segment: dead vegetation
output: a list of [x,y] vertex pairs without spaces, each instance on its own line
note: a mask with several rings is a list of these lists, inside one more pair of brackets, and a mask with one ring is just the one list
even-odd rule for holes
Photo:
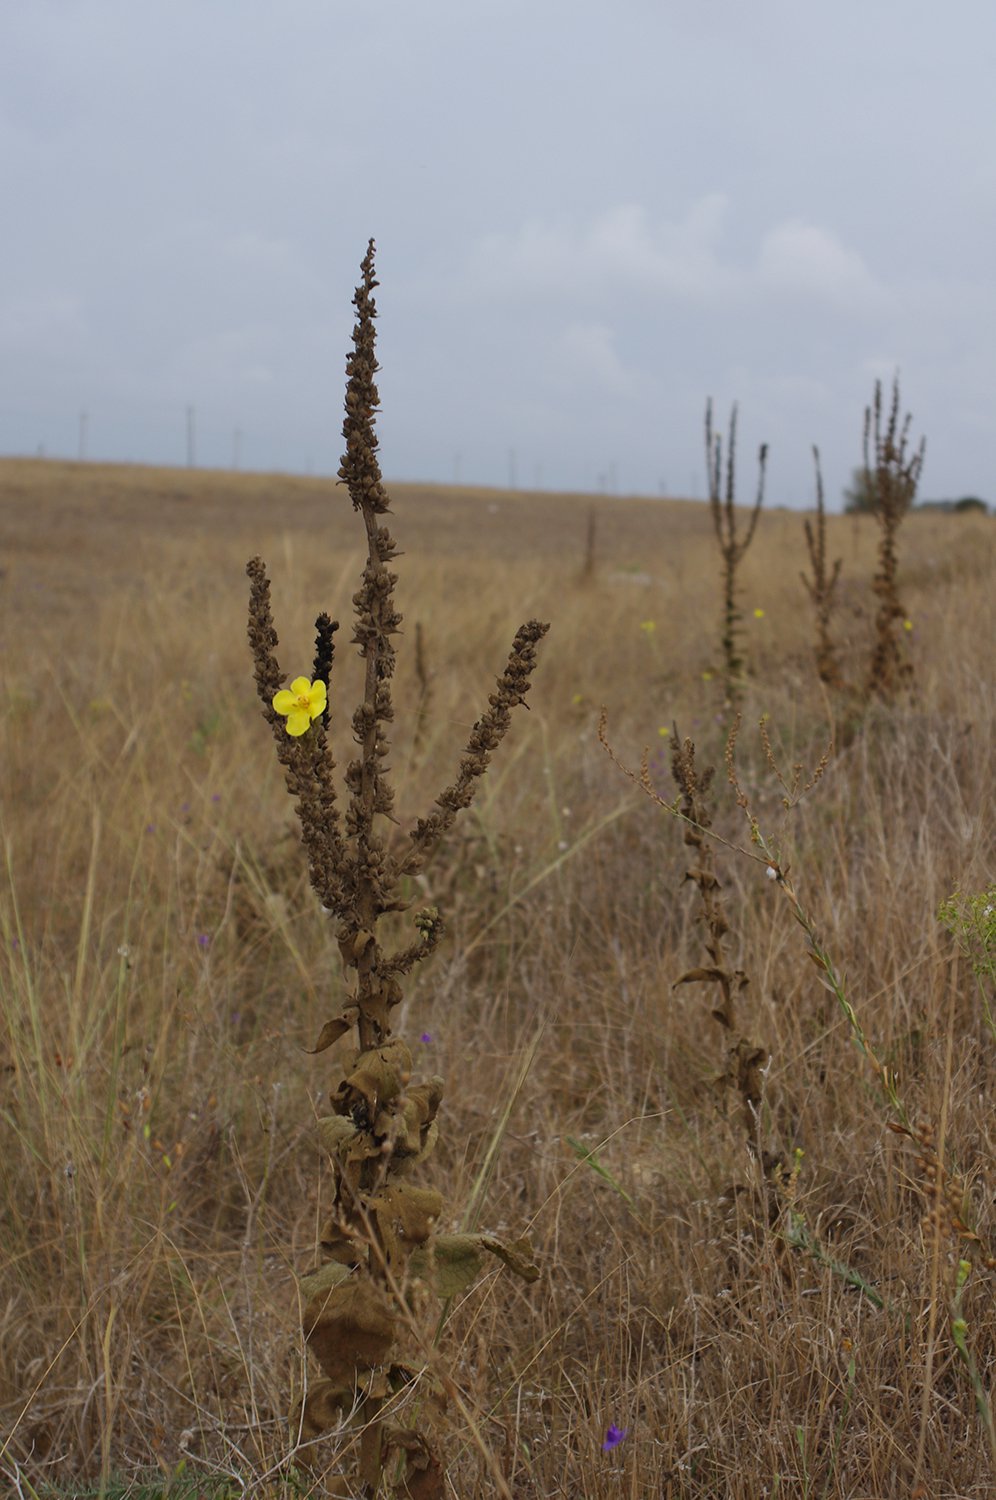
[[[544,1278],[527,1288],[498,1268],[455,1296],[416,1411],[396,1419],[413,1383],[379,1393],[383,1424],[431,1431],[458,1496],[755,1498],[761,1494],[986,1497],[992,1492],[994,1062],[984,891],[992,885],[994,544],[986,517],[906,514],[895,578],[916,656],[917,695],[872,693],[810,796],[796,797],[826,748],[831,685],[818,681],[796,516],[770,515],[737,569],[744,726],[736,750],[737,785],[703,786],[700,765],[722,765],[728,725],[714,718],[715,536],[708,507],[597,500],[598,568],[579,580],[576,498],[459,494],[395,487],[405,527],[404,595],[432,641],[432,711],[416,735],[423,683],[403,654],[391,680],[393,805],[382,854],[401,861],[427,837],[406,809],[432,806],[440,757],[472,734],[481,682],[523,616],[554,619],[530,702],[452,835],[420,869],[395,868],[398,902],[446,911],[448,932],[427,966],[413,961],[389,1015],[418,1079],[447,1078],[436,1149],[417,1165],[443,1235],[529,1232]],[[330,1117],[355,1128],[347,1037],[312,1057],[316,1030],[359,990],[357,926],[344,950],[310,888],[244,656],[243,558],[265,552],[288,661],[314,661],[314,599],[345,608],[373,554],[356,536],[357,514],[331,483],[2,463],[0,806],[6,871],[0,903],[0,1462],[12,1493],[82,1494],[117,1475],[137,1493],[304,1494],[315,1487],[303,1465],[288,1471],[288,1406],[315,1391],[303,1329],[317,1242],[345,1224],[343,1174],[318,1145],[331,1058],[350,1110]],[[874,632],[880,523],[825,515],[825,557],[846,556],[831,618],[842,676],[862,683]],[[310,677],[337,682],[313,739],[335,732],[340,705],[367,703],[366,662],[343,648],[327,620]],[[308,846],[311,867],[345,909],[364,778],[348,771],[336,859]],[[624,783],[596,742],[602,703],[620,759],[635,765],[648,738],[663,749],[646,773],[685,825]],[[716,1087],[736,1043],[759,1038],[761,1087]],[[349,1470],[364,1434],[333,1404],[325,1467]],[[384,911],[370,985],[389,988],[405,913]],[[428,1287],[405,1300],[404,1365],[439,1315]],[[415,1487],[427,1449],[406,1435],[387,1477]],[[676,722],[695,743],[695,787],[683,739],[676,788],[668,767]],[[363,1256],[397,1233],[368,1203]]]
[[[291,1432],[307,1446],[307,1466],[322,1469],[317,1439],[342,1426],[355,1435],[357,1479],[370,1497],[390,1491],[424,1500],[444,1494],[444,1456],[417,1418],[420,1406],[432,1410],[445,1396],[445,1382],[434,1372],[431,1331],[420,1338],[411,1282],[422,1282],[447,1300],[474,1283],[488,1252],[531,1281],[538,1275],[525,1240],[508,1246],[492,1234],[435,1235],[445,1199],[437,1188],[418,1185],[417,1170],[438,1145],[444,1079],[437,1074],[415,1084],[411,1046],[393,1033],[392,1014],[402,1002],[404,980],[436,949],[445,928],[437,907],[423,907],[414,917],[413,940],[391,951],[383,942],[384,919],[411,907],[401,888],[424,869],[462,811],[468,809],[529,687],[538,644],[549,627],[533,620],[518,629],[507,664],[471,733],[454,782],[437,795],[433,810],[415,823],[403,847],[392,847],[382,830],[397,822],[388,766],[396,637],[403,620],[394,603],[396,544],[381,519],[390,509],[377,457],[374,245],[369,243],[354,301],[356,317],[346,390],[345,451],[339,476],[367,530],[367,558],[354,604],[354,644],[364,665],[363,696],[351,719],[357,754],[344,771],[350,802],[340,815],[329,734],[336,623],[319,614],[312,678],[297,677],[288,690],[277,662],[268,577],[259,557],[250,560],[249,639],[258,691],[296,807],[316,899],[333,922],[347,989],[333,1001],[313,1052],[319,1054],[355,1031],[355,1046],[343,1060],[319,1134],[333,1164],[331,1211],[320,1232],[321,1264],[301,1281],[304,1336],[323,1373],[298,1404]],[[353,1494],[349,1477],[325,1480],[328,1493]]]

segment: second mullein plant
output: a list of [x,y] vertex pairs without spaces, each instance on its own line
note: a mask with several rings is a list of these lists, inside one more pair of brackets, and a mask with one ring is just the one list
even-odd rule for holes
[[[384,819],[393,823],[393,791],[387,778],[388,728],[393,718],[391,683],[401,616],[394,607],[396,546],[382,519],[390,509],[377,458],[374,247],[370,241],[355,296],[354,348],[347,362],[345,451],[339,471],[368,539],[361,589],[354,596],[354,642],[365,665],[363,697],[351,718],[356,750],[343,775],[348,800],[341,809],[330,742],[331,674],[337,625],[327,615],[318,616],[315,665],[287,687],[274,653],[277,641],[264,562],[255,557],[246,568],[250,579],[249,637],[264,714],[294,798],[316,897],[333,921],[347,985],[322,1028],[315,1052],[353,1033],[320,1133],[333,1173],[331,1212],[321,1232],[320,1266],[300,1280],[304,1333],[323,1378],[312,1382],[296,1414],[297,1433],[306,1444],[334,1427],[352,1436],[358,1482],[367,1497],[393,1490],[428,1500],[443,1493],[443,1460],[436,1443],[395,1415],[414,1405],[407,1397],[429,1398],[432,1378],[418,1373],[426,1358],[405,1358],[416,1327],[411,1288],[427,1283],[442,1298],[470,1285],[490,1253],[531,1279],[537,1274],[525,1241],[509,1246],[489,1236],[436,1234],[444,1197],[434,1187],[417,1185],[417,1170],[436,1143],[443,1079],[415,1080],[412,1054],[405,1041],[391,1033],[405,976],[439,944],[444,925],[434,908],[415,914],[412,942],[391,951],[381,936],[381,918],[405,911],[404,885],[416,876],[462,810],[469,806],[515,709],[524,700],[546,625],[532,620],[520,628],[486,711],[474,726],[453,782],[404,840],[385,838]],[[330,1493],[356,1494],[346,1475]],[[431,1399],[418,1399],[422,1411],[433,1408]]]

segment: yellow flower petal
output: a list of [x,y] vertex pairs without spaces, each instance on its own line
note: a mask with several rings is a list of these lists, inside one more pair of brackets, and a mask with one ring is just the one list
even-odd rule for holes
[[290,691],[296,697],[309,695],[312,690],[312,684],[310,679],[305,677],[297,677],[291,684]]
[[314,718],[324,712],[327,704],[327,695],[326,686],[323,681],[319,680],[314,683],[309,695],[311,706],[311,717]]
[[308,713],[300,709],[296,709],[288,715],[286,727],[287,733],[295,737],[303,735],[310,726],[311,719]]
[[297,701],[295,695],[287,689],[281,689],[273,696],[272,705],[276,713],[284,715],[291,713],[294,709]]

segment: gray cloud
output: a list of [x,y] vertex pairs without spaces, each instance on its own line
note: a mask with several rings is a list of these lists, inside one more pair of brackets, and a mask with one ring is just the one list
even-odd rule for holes
[[893,0],[816,11],[789,0],[668,8],[654,1],[419,0],[359,9],[319,0],[145,0],[44,1],[6,10],[0,60],[0,185],[7,223],[0,297],[0,450],[75,453],[78,411],[88,410],[91,454],[182,462],[186,404],[196,405],[202,462],[229,463],[237,425],[247,465],[334,470],[352,285],[368,233],[379,237],[384,464],[392,475],[506,482],[512,451],[520,481],[589,488],[611,470],[627,490],[702,486],[701,422],[705,396],[741,401],[744,445],[770,439],[772,500],[806,504],[811,494],[809,443],[820,442],[833,496],[860,457],[861,414],[874,378],[901,366],[906,399],[929,438],[928,493],[986,492],[994,469],[996,130],[989,106],[996,23],[990,0],[964,0],[953,13]]

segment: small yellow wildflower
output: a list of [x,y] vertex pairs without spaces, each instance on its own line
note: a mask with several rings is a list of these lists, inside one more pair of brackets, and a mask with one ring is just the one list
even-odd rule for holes
[[658,733],[660,737],[667,737],[670,735],[670,731],[668,727],[663,726],[659,728]]
[[580,693],[575,693],[572,697],[572,703],[575,707],[581,705],[584,701],[584,696]]
[[913,623],[909,618],[903,620],[903,627],[905,631],[910,632],[913,630]]
[[702,672],[702,679],[704,682],[708,682],[712,680],[714,674],[710,670],[706,670]]
[[656,628],[656,622],[653,620],[646,620],[640,623],[640,627],[641,631],[648,635],[652,634]]
[[758,607],[754,609],[753,614],[754,614],[754,618],[759,620],[764,618],[765,612],[763,608]]
[[307,678],[299,677],[292,682],[290,688],[277,691],[272,700],[272,706],[277,713],[287,717],[286,729],[288,734],[296,737],[304,734],[310,726],[311,722],[322,714],[326,708],[327,694],[325,682],[318,680],[313,683]]

